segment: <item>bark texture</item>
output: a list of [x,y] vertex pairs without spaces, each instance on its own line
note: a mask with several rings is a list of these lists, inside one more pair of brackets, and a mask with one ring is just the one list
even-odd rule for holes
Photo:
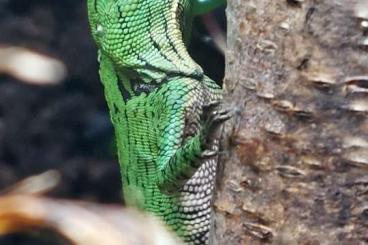
[[225,83],[226,97],[226,106],[234,108],[234,116],[226,125],[224,131],[224,152],[222,156],[223,168],[219,178],[220,182],[215,204],[216,212],[216,235],[218,244],[368,244],[368,51],[368,0],[228,0],[228,47]]

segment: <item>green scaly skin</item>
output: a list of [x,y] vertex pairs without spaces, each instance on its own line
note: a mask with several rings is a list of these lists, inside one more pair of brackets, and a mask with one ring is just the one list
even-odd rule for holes
[[229,119],[227,111],[219,110],[219,102],[222,97],[221,89],[216,83],[204,75],[201,67],[192,60],[187,51],[183,40],[188,40],[193,17],[220,5],[225,0],[88,0],[88,10],[92,34],[99,48],[100,74],[104,86],[106,98],[115,130],[123,184],[124,199],[128,205],[139,207],[160,217],[188,244],[210,244],[209,233],[211,226],[211,203],[217,163],[218,141],[217,131],[223,121]]

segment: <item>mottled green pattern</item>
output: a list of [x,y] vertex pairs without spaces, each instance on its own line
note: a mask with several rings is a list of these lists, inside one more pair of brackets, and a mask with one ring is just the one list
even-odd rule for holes
[[[211,224],[211,202],[217,163],[217,130],[222,121],[228,118],[226,112],[218,110],[218,102],[221,98],[221,90],[216,83],[205,76],[201,68],[192,60],[187,52],[183,39],[189,34],[193,14],[209,9],[210,1],[214,6],[223,1],[155,0],[88,0],[88,8],[92,32],[99,49],[101,79],[104,85],[106,98],[115,130],[123,182],[124,198],[128,205],[136,206],[160,216],[173,230],[189,244],[208,244]],[[189,32],[183,35],[184,30]]]

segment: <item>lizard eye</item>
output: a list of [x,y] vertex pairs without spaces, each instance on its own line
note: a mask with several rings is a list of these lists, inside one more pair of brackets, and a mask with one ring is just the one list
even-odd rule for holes
[[96,36],[101,37],[103,37],[104,33],[104,29],[102,25],[101,24],[97,24],[95,32],[96,32]]

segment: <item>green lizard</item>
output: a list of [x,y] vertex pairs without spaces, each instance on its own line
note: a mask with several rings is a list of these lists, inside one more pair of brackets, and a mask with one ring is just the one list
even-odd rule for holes
[[229,118],[228,111],[220,109],[220,101],[222,97],[222,91],[218,85],[204,74],[200,66],[193,61],[186,49],[185,42],[189,38],[192,20],[195,15],[203,13],[225,2],[224,0],[88,0],[88,10],[91,29],[99,50],[100,74],[115,131],[123,184],[124,199],[128,205],[137,206],[158,216],[188,244],[210,244],[211,200],[214,187],[218,153],[218,129],[222,123]]

